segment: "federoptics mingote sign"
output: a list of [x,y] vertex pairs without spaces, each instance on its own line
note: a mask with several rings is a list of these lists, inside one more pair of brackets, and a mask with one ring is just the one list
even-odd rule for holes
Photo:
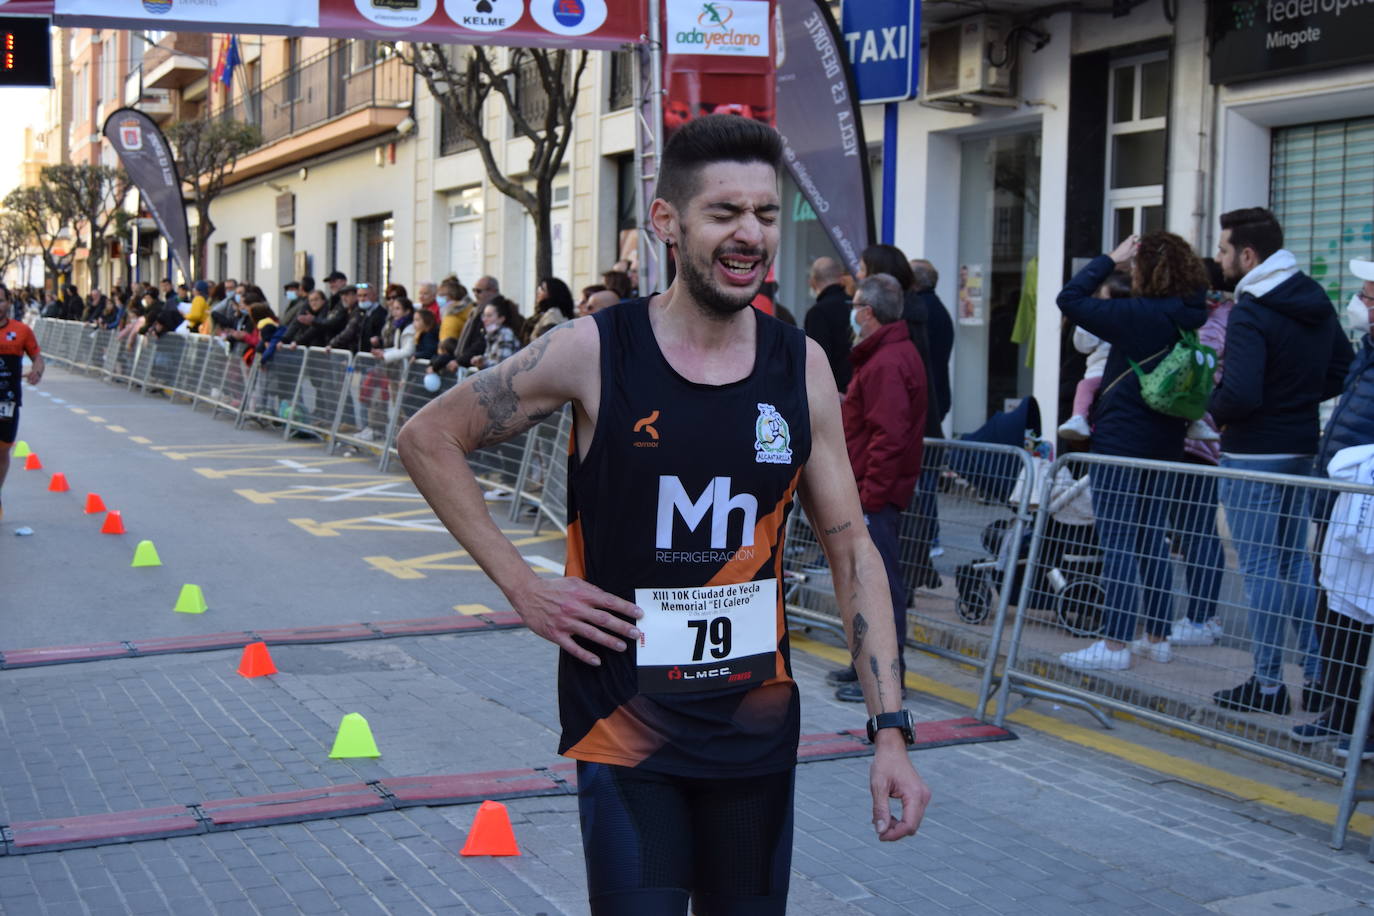
[[1218,85],[1374,60],[1374,0],[1211,0],[1209,10],[1209,35],[1211,42],[1211,81]]

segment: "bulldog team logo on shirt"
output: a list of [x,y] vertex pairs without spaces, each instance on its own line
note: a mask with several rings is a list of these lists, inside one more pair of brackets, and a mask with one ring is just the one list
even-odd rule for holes
[[773,405],[758,403],[759,415],[755,424],[756,439],[755,446],[756,454],[755,458],[757,463],[790,464],[792,460],[790,429],[786,421],[779,413]]

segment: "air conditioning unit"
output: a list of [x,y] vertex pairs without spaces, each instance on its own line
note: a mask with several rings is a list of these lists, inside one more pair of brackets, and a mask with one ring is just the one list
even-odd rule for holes
[[[930,28],[921,55],[923,70],[921,85],[921,98],[931,101],[960,99],[971,96],[1007,97],[1013,94],[1012,56],[1008,47],[1011,24],[1007,17],[994,15],[979,15],[950,25]],[[1000,66],[994,66],[989,59],[1000,62]]]

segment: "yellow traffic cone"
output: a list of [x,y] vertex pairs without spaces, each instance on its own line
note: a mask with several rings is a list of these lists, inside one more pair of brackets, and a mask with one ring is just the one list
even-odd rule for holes
[[12,457],[17,458],[27,458],[31,453],[31,449],[27,442],[23,440],[19,440],[14,445],[12,453]]
[[137,546],[130,566],[134,568],[149,567],[157,567],[162,565],[160,558],[154,545],[151,540],[141,540]]
[[190,584],[184,584],[180,592],[174,610],[179,613],[198,614],[204,613],[207,609],[207,605],[201,589],[198,585]]
[[366,720],[360,713],[349,713],[342,718],[330,756],[331,759],[355,758],[377,758],[381,756]]

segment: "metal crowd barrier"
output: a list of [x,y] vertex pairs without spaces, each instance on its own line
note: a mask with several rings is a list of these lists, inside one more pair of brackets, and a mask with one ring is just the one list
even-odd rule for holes
[[[1339,849],[1356,801],[1374,799],[1374,793],[1357,790],[1360,754],[1367,738],[1374,678],[1359,679],[1374,663],[1364,628],[1331,608],[1374,605],[1374,532],[1369,538],[1370,572],[1318,581],[1326,519],[1338,495],[1374,499],[1374,488],[1307,477],[1073,453],[1060,459],[1041,486],[1039,511],[1026,555],[994,722],[1004,722],[1010,692],[1083,707],[1111,727],[1104,710],[1116,711],[1342,781],[1342,805],[1332,843]],[[1066,486],[1087,492],[1092,513],[1064,519],[1055,509]],[[1342,733],[1356,750],[1345,758],[1335,752]],[[1172,640],[1154,644],[1150,635]]]
[[[979,709],[993,688],[994,670],[1004,632],[1007,609],[1015,587],[1019,554],[1031,523],[1030,500],[1035,487],[1017,483],[1034,472],[1030,456],[1023,449],[983,443],[926,439],[923,477],[903,517],[900,533],[903,569],[909,593],[907,645],[975,668],[980,678]],[[801,509],[791,514],[784,560],[788,616],[796,623],[842,631],[830,570],[818,539]]]
[[[237,428],[249,421],[280,429],[283,437],[318,437],[331,454],[341,448],[377,453],[379,470],[386,471],[395,455],[396,435],[409,417],[471,374],[471,370],[438,373],[441,386],[434,393],[423,387],[429,361],[386,364],[367,353],[311,348],[277,347],[270,359],[244,360],[244,347],[222,338],[199,335],[136,335],[121,341],[115,332],[88,327],[77,321],[38,318],[33,329],[46,358],[75,370],[97,372],[109,381],[209,408],[213,416],[231,414]],[[493,503],[511,502],[512,517],[532,505],[536,532],[546,519],[566,531],[566,454],[571,428],[570,413],[547,419],[528,432],[469,456],[470,465]]]

